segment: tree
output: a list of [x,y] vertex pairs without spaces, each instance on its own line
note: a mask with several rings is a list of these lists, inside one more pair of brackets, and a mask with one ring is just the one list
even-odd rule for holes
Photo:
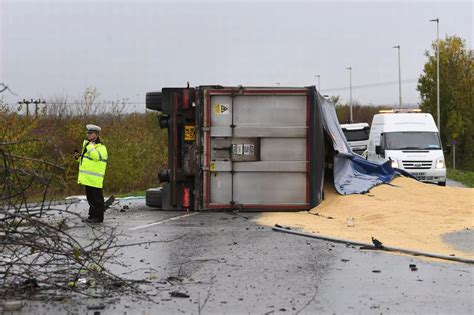
[[[473,99],[474,77],[474,56],[473,51],[467,48],[463,39],[454,35],[441,40],[439,44],[440,56],[440,112],[441,138],[444,148],[455,139],[457,152],[456,156],[457,165],[468,170],[474,170],[474,131],[474,106]],[[420,108],[425,112],[430,112],[437,121],[436,78],[436,40],[432,45],[432,50],[425,53],[428,60],[424,66],[424,70],[418,80],[417,89],[420,93],[421,101]]]

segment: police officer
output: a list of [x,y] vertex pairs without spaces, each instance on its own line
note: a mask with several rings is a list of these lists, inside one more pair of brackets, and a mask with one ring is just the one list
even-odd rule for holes
[[102,144],[99,135],[101,127],[91,124],[86,125],[87,133],[87,140],[83,140],[82,152],[76,151],[75,154],[75,158],[79,163],[78,184],[84,185],[89,207],[89,216],[87,219],[83,219],[83,222],[90,223],[102,223],[104,219],[104,215],[105,207],[102,188],[104,179],[108,156],[106,146]]

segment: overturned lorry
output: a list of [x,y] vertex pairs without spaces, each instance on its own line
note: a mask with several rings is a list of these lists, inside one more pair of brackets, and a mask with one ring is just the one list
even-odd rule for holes
[[332,181],[340,193],[360,193],[379,183],[391,180],[395,174],[389,165],[376,165],[359,158],[352,153],[338,124],[333,105],[323,98],[314,87],[247,87],[200,86],[192,88],[163,88],[161,92],[149,92],[146,96],[146,109],[158,111],[160,127],[168,130],[168,166],[158,172],[162,188],[147,191],[147,205],[167,210],[229,210],[252,211],[283,211],[311,209],[322,201],[325,168],[329,168]]

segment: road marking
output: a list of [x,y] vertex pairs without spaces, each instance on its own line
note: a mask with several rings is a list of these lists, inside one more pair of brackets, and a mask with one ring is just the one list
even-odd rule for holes
[[163,220],[140,226],[137,227],[129,228],[129,230],[135,230],[144,228],[148,227],[165,223],[183,218],[199,214],[199,212],[193,212],[188,214],[187,214],[170,218]]

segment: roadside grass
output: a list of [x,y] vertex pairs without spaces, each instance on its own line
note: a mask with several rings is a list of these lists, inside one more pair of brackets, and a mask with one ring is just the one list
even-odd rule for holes
[[[128,196],[133,193],[143,195],[148,187],[157,187],[156,173],[167,164],[167,131],[159,128],[155,113],[142,114],[136,113],[124,114],[105,113],[86,116],[76,115],[41,115],[36,119],[30,119],[14,111],[2,108],[0,98],[0,143],[15,143],[8,146],[8,152],[17,156],[35,159],[15,159],[15,167],[20,170],[35,170],[35,174],[43,175],[52,173],[51,163],[58,166],[61,170],[54,182],[48,183],[48,195],[47,200],[60,199],[64,196],[77,195],[84,195],[84,190],[77,182],[78,164],[73,157],[74,149],[80,150],[84,139],[84,130],[87,123],[99,124],[103,130],[101,137],[108,150],[108,160],[104,186],[104,193]],[[41,201],[45,187],[43,183],[35,182],[35,186],[29,186],[26,196],[29,202]],[[4,157],[0,155],[0,161],[3,166]],[[46,165],[43,161],[50,162]]]
[[447,176],[448,178],[459,182],[470,188],[474,188],[474,172],[472,171],[455,170],[448,167],[447,172]]
[[129,192],[125,193],[122,193],[114,194],[115,197],[120,198],[133,196],[138,197],[145,196],[146,194],[146,190],[137,190]]

